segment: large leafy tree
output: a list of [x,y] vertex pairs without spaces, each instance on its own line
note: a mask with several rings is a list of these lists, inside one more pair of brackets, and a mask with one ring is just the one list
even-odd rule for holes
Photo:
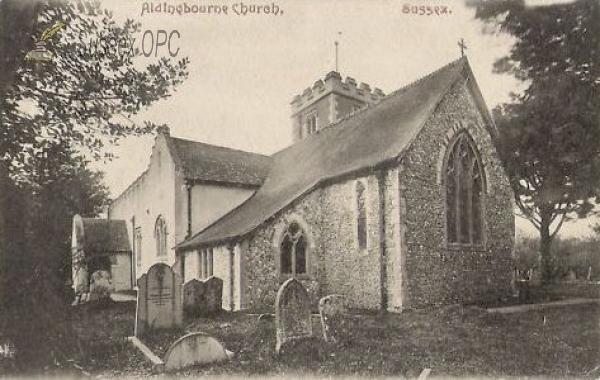
[[598,202],[600,186],[600,3],[596,0],[584,0],[545,6],[527,6],[523,0],[471,1],[476,10],[476,17],[486,23],[486,30],[513,35],[515,41],[508,55],[496,61],[494,65],[495,72],[510,74],[523,81],[527,88],[520,94],[513,94],[512,101],[496,108],[493,113],[500,132],[503,157],[511,175],[517,204],[523,214],[540,233],[540,251],[543,282],[551,281],[554,274],[551,257],[551,243],[565,221],[575,217],[584,217],[594,211],[594,202]]
[[[0,4],[0,58],[3,64],[0,74],[0,158],[6,163],[20,187],[12,193],[19,193],[9,213],[14,217],[15,232],[23,231],[25,239],[17,239],[10,254],[3,252],[2,280],[14,290],[7,293],[3,305],[8,314],[4,328],[17,348],[17,362],[21,368],[35,369],[53,364],[71,362],[73,348],[77,346],[69,329],[65,280],[69,278],[70,248],[69,243],[72,214],[96,215],[108,197],[100,174],[91,170],[86,157],[98,159],[111,158],[110,146],[123,138],[152,132],[155,127],[151,122],[135,123],[132,117],[158,101],[171,95],[187,76],[188,59],[182,57],[176,62],[169,58],[140,62],[140,51],[129,47],[133,38],[139,40],[140,24],[130,19],[120,24],[96,2],[44,0],[40,1],[2,0]],[[34,48],[34,37],[40,37],[43,31],[58,22],[66,24],[46,42],[46,48],[56,56],[53,62],[24,61],[25,54]],[[103,41],[88,51],[90,41]],[[120,45],[115,52],[114,42]]]
[[[96,158],[111,157],[110,149],[105,148],[124,137],[152,132],[153,123],[134,124],[132,117],[161,99],[171,96],[176,87],[187,77],[188,58],[182,58],[175,62],[169,57],[161,58],[144,66],[138,62],[140,51],[132,42],[140,33],[141,25],[130,19],[119,25],[108,10],[103,10],[98,3],[50,0],[42,2],[5,0],[0,3],[0,52],[7,68],[0,78],[0,84],[4,82],[0,115],[0,156],[21,164],[11,166],[13,174],[20,171],[42,152],[45,145],[63,141]],[[59,21],[67,25],[46,41],[47,47],[56,57],[53,62],[24,61],[25,54],[34,48],[34,37],[39,37],[44,30]],[[22,24],[16,24],[14,20],[21,20]]]

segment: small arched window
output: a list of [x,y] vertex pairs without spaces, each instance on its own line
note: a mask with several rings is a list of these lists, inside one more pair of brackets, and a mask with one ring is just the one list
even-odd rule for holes
[[447,241],[450,246],[482,246],[484,241],[483,194],[485,179],[483,168],[477,151],[470,137],[466,132],[461,132],[450,147],[446,160],[445,167],[446,199],[446,219]]
[[157,256],[167,256],[167,228],[166,223],[163,217],[159,216],[156,221],[155,226],[156,252]]
[[361,181],[357,182],[355,187],[356,195],[356,232],[358,248],[362,250],[367,248],[367,223],[366,200],[366,187]]
[[308,241],[305,233],[298,223],[293,222],[289,225],[283,235],[280,245],[280,270],[282,274],[292,275],[294,276],[307,274],[307,261]]

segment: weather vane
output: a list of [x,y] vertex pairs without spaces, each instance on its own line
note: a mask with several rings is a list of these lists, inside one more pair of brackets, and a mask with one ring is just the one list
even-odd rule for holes
[[460,46],[461,53],[461,57],[465,56],[464,55],[464,51],[468,48],[467,47],[465,43],[463,38],[461,38],[458,43],[459,48]]

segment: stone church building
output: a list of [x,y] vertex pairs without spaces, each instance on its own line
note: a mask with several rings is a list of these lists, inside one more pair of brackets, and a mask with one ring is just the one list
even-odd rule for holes
[[512,191],[495,147],[497,133],[465,56],[388,95],[333,72],[292,100],[293,144],[270,157],[174,138],[166,131],[158,134],[148,169],[111,205],[109,217],[128,221],[137,278],[153,263],[163,261],[173,265],[187,280],[217,276],[224,280],[223,307],[230,310],[271,310],[278,287],[287,279],[294,276],[304,284],[314,300],[331,293],[346,295],[354,307],[395,311],[454,302],[466,303],[507,294],[510,290],[514,240],[514,221]]

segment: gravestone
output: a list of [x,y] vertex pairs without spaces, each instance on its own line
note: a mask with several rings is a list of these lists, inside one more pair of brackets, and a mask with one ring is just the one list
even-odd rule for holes
[[206,297],[206,284],[198,279],[193,279],[184,284],[184,310],[187,316],[192,317],[197,317],[201,315],[205,312],[207,302]]
[[223,284],[223,280],[217,277],[211,277],[205,281],[206,291],[206,311],[209,315],[217,313],[222,310],[222,302]]
[[182,298],[182,281],[180,276],[174,272],[170,266],[162,263],[158,263],[153,265],[137,282],[138,289],[135,330],[135,335],[139,336],[149,330],[161,328],[167,328],[180,327],[183,321]]
[[177,340],[169,349],[165,357],[164,363],[166,372],[171,371],[194,365],[216,363],[226,361],[230,356],[221,343],[216,339],[204,333],[196,332],[198,333],[191,333]]
[[220,312],[222,307],[223,280],[216,277],[211,277],[204,282],[196,279],[191,280],[184,285],[184,308],[186,315],[194,317],[211,315]]
[[300,282],[292,278],[283,283],[277,294],[275,306],[276,342],[276,352],[279,353],[283,344],[288,341],[300,339],[312,336],[312,331],[310,301],[307,292]]
[[324,340],[327,342],[339,342],[343,337],[349,333],[348,328],[348,303],[345,297],[335,294],[333,295],[329,295],[320,299],[318,307],[321,321]]

